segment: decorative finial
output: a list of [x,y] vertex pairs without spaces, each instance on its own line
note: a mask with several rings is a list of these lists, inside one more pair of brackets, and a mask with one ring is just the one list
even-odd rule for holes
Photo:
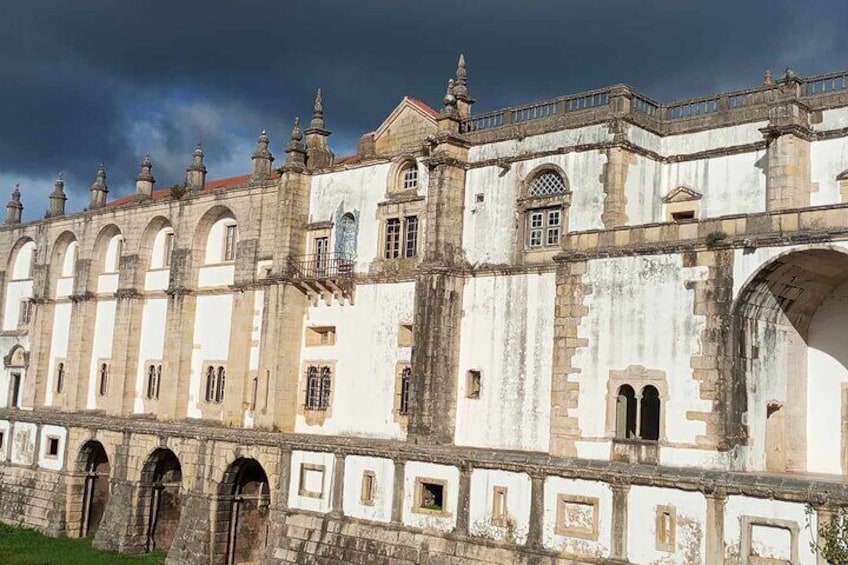
[[152,162],[149,153],[146,153],[143,159],[141,166],[143,168],[152,169]]
[[200,157],[201,161],[204,156],[203,146],[202,141],[198,141],[194,150],[193,155],[196,158]]
[[460,54],[456,74],[455,86],[454,88],[453,93],[457,98],[468,97],[467,76],[464,54]]
[[785,71],[784,79],[786,80],[790,80],[796,78],[797,76],[795,72],[792,68],[788,67],[787,67]]
[[101,185],[105,184],[106,174],[105,165],[101,163],[96,174],[95,183],[97,185]]
[[300,129],[299,122],[299,117],[295,117],[293,128],[291,134],[291,140],[296,141],[301,141],[303,137]]
[[310,124],[310,129],[319,129],[323,130],[325,126],[324,119],[324,112],[322,90],[318,87],[313,108],[313,112]]
[[19,184],[16,183],[9,202],[6,206],[6,224],[17,224],[21,223],[21,218],[23,207],[21,200],[21,194],[19,188]]
[[771,86],[773,83],[772,74],[770,69],[765,70],[764,79],[764,86]]
[[12,193],[12,201],[18,203],[20,203],[21,199],[21,196],[20,187],[19,183],[15,183],[14,189]]
[[454,93],[454,89],[455,85],[454,79],[449,79],[448,84],[445,95],[443,99],[443,105],[447,108],[456,106],[456,97]]

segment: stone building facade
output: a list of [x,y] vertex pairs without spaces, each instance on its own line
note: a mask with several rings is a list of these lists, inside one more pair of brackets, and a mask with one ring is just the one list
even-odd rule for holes
[[791,71],[756,88],[662,105],[624,85],[476,115],[462,58],[439,111],[406,97],[376,130],[361,136],[356,155],[340,159],[331,152],[320,91],[308,125],[296,123],[277,163],[263,131],[248,175],[209,181],[203,148],[196,147],[183,186],[156,190],[154,162],[144,157],[134,195],[109,201],[106,169],[97,170],[87,211],[65,215],[64,180],[57,179],[44,220],[21,224],[21,191],[14,191],[0,235],[0,350],[0,519],[57,535],[94,537],[95,546],[129,552],[167,549],[169,563],[818,563],[809,546],[814,528],[848,500],[848,361],[844,327],[848,314],[848,73],[801,78]]

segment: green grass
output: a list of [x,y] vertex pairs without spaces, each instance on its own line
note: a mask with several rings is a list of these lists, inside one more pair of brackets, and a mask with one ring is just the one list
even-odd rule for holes
[[54,538],[42,535],[34,530],[0,524],[0,562],[4,565],[159,565],[163,563],[165,556],[164,552],[157,552],[136,556],[124,555],[116,552],[102,551],[92,548],[90,539]]

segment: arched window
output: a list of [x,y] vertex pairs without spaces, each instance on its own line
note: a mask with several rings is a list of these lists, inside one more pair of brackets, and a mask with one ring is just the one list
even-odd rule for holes
[[216,387],[215,402],[219,404],[223,402],[224,397],[225,383],[225,371],[224,367],[220,366],[217,368],[216,379]]
[[624,439],[636,437],[637,420],[636,416],[637,408],[637,401],[634,389],[629,385],[622,385],[618,391],[616,399],[616,438]]
[[206,370],[206,375],[205,400],[208,403],[212,402],[214,398],[215,394],[215,375],[213,366],[208,366]]
[[100,396],[105,396],[108,391],[108,363],[101,363],[99,371],[99,392]]
[[341,260],[350,260],[356,258],[357,236],[357,222],[353,214],[349,212],[342,215],[338,222],[336,236],[336,250]]
[[660,433],[660,413],[661,405],[658,391],[653,385],[647,385],[642,390],[641,395],[639,435],[643,440],[658,441]]
[[402,168],[400,176],[400,188],[403,190],[417,190],[418,186],[418,170],[416,161],[411,161]]
[[330,368],[326,366],[310,366],[307,371],[306,396],[305,408],[308,410],[326,410],[329,408],[332,376]]
[[158,399],[161,376],[161,364],[158,365],[150,364],[148,368],[147,393],[147,398],[153,400]]
[[564,194],[567,188],[563,178],[556,171],[544,171],[533,179],[530,184],[529,191],[530,198],[539,197],[544,197]]
[[56,379],[56,392],[60,394],[62,393],[64,389],[65,367],[64,362],[60,362],[57,364]]

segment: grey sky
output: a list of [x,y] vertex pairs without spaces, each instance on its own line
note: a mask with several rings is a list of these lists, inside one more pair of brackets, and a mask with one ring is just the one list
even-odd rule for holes
[[777,74],[789,65],[803,76],[848,68],[848,1],[834,0],[803,2],[778,0],[689,2],[681,0],[508,1],[299,1],[85,1],[49,0],[6,4],[0,22],[0,196],[4,201],[14,182],[21,182],[27,219],[42,216],[55,174],[65,171],[70,211],[83,208],[99,162],[107,164],[111,199],[132,191],[141,156],[150,151],[159,188],[181,181],[195,141],[204,140],[210,179],[248,172],[250,153],[262,127],[270,132],[273,152],[280,157],[294,115],[308,119],[315,87],[323,87],[332,147],[338,156],[353,151],[358,135],[375,128],[405,94],[415,96],[437,107],[460,51],[467,55],[470,89],[478,101],[474,112],[624,82],[662,101],[757,85],[767,67]]

